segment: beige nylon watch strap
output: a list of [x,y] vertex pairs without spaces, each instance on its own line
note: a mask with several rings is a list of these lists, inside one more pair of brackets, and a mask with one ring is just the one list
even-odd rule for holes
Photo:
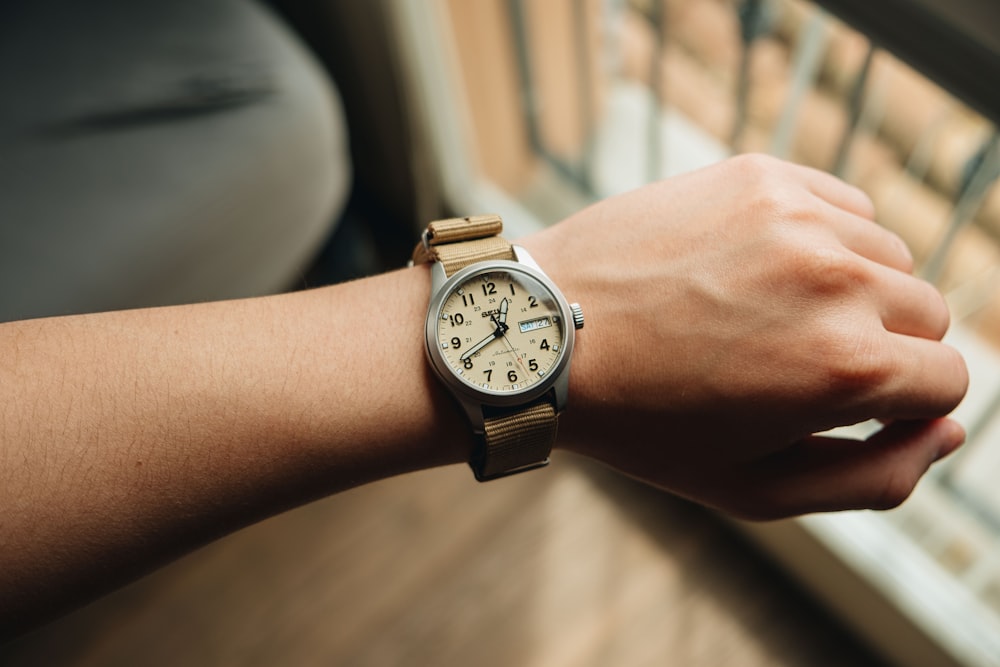
[[[507,408],[483,406],[484,434],[470,462],[477,480],[484,481],[545,466],[556,436],[558,417],[552,397],[545,395],[526,406]],[[516,258],[511,244],[499,236],[502,231],[502,221],[499,215],[481,215],[440,220],[430,223],[424,233],[422,241],[415,249],[412,258],[414,264],[440,262],[448,276],[468,265],[481,261]]]
[[481,261],[498,259],[515,260],[512,244],[498,236],[502,231],[502,221],[499,215],[480,215],[440,220],[430,223],[424,233],[423,240],[415,249],[412,258],[414,264],[433,262],[440,262],[448,276],[470,264]]
[[546,395],[527,406],[520,406],[513,410],[504,411],[484,406],[485,445],[471,464],[478,480],[487,480],[540,467],[546,465],[557,432],[558,416],[550,397]]

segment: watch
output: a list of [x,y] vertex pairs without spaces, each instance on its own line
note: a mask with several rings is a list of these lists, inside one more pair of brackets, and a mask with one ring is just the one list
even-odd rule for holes
[[477,479],[483,481],[546,466],[556,436],[558,417],[567,403],[569,370],[576,329],[584,326],[581,306],[568,303],[562,293],[524,249],[501,238],[502,220],[495,214],[434,221],[428,226],[413,254],[412,264],[431,263],[432,287],[425,329],[426,352],[432,369],[464,409],[477,439],[469,462]]

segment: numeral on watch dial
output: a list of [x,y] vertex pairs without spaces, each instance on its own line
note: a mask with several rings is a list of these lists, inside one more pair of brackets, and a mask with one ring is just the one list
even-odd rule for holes
[[[456,286],[444,297],[437,321],[440,354],[458,378],[477,389],[500,393],[524,391],[546,378],[560,359],[564,331],[557,299],[544,284],[528,274],[515,271],[496,270],[472,276]],[[506,372],[494,373],[492,367],[499,362]],[[481,301],[477,304],[476,295],[481,295]]]

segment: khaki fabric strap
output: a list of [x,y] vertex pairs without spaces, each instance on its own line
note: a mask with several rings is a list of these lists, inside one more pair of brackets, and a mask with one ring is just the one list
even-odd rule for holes
[[505,412],[496,408],[484,407],[485,430],[483,447],[471,463],[478,479],[486,480],[512,473],[539,467],[546,464],[557,432],[558,417],[550,396],[545,396],[533,403]]
[[423,241],[415,248],[412,258],[414,264],[433,262],[440,262],[447,276],[471,264],[482,261],[500,259],[514,260],[515,256],[511,244],[498,236],[502,231],[502,221],[499,215],[482,215],[440,220],[430,223],[425,232]]

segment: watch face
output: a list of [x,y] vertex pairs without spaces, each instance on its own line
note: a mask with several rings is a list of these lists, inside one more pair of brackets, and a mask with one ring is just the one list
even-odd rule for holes
[[539,386],[556,370],[565,352],[566,325],[556,296],[542,282],[520,270],[494,269],[472,275],[454,284],[446,293],[437,312],[435,342],[446,367],[464,383],[478,390],[502,395],[523,393]]

